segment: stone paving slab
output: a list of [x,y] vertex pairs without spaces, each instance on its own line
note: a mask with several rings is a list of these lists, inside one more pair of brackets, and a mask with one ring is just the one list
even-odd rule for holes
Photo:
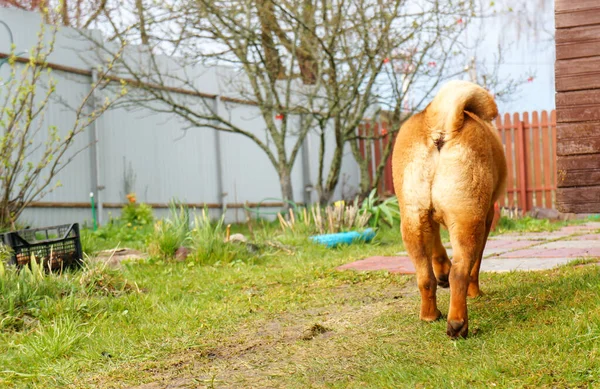
[[568,226],[561,228],[560,232],[575,233],[579,233],[583,232],[596,230],[600,229],[600,223],[596,222],[590,222],[580,225]]
[[374,256],[366,259],[357,261],[338,267],[337,270],[346,270],[348,269],[362,271],[371,271],[386,270],[391,273],[410,274],[415,274],[415,269],[409,257],[394,257]]
[[[561,258],[519,258],[483,259],[481,267],[481,272],[504,272],[524,270],[544,270],[553,268],[557,266],[566,264],[574,260],[571,256]],[[409,257],[385,257],[377,256],[368,258],[364,260],[357,261],[338,267],[337,270],[374,271],[387,271],[391,273],[404,274],[415,274],[415,269]]]
[[585,235],[581,235],[576,237],[577,240],[599,240],[600,238],[600,234],[587,234]]
[[[549,232],[518,234],[507,234],[491,237],[488,241],[484,254],[481,272],[503,272],[523,270],[544,270],[565,264],[578,258],[600,258],[600,222],[589,222],[581,225],[563,227],[560,231]],[[395,256],[391,257],[375,256],[338,267],[338,270],[347,270],[370,271],[385,270],[393,273],[414,274],[415,270],[410,259],[404,251]],[[452,250],[447,248],[448,255],[452,258]],[[449,243],[444,246],[450,247]]]
[[535,246],[534,248],[504,253],[498,256],[502,258],[526,258],[530,257],[537,258],[556,258],[567,257],[571,258],[584,257],[600,257],[600,248],[592,248],[588,249],[580,248],[565,248],[545,249],[541,249]]
[[580,240],[579,237],[574,239],[564,240],[560,240],[542,244],[536,247],[536,249],[545,249],[568,248],[586,248],[590,249],[595,248],[600,248],[600,235],[594,240],[590,239],[586,240]]
[[[484,252],[484,257],[497,256],[503,253],[517,249],[529,247],[533,245],[540,244],[544,243],[545,241],[522,240],[514,241],[489,241],[486,245]],[[453,250],[450,248],[446,248],[447,255],[451,258],[453,257]],[[396,253],[397,256],[408,256],[408,253],[406,251]]]
[[494,236],[490,236],[488,239],[489,242],[494,241],[536,241],[543,242],[549,240],[560,239],[565,238],[576,233],[572,232],[566,232],[558,231],[553,233],[546,232],[534,233],[512,234],[506,234]]
[[505,259],[483,259],[481,266],[481,272],[501,272],[537,270],[545,270],[553,268],[557,266],[563,265],[573,261],[573,258],[513,258],[509,259],[503,258]]

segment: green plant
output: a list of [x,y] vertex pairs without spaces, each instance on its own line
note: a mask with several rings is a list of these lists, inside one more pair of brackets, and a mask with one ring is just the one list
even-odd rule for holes
[[112,249],[116,247],[128,247],[141,250],[145,249],[148,238],[153,232],[153,224],[138,226],[127,223],[120,219],[110,219],[107,223],[95,231],[88,229],[81,229],[81,239],[83,251],[88,255],[92,256],[100,250],[108,249]]
[[224,226],[224,214],[213,224],[210,219],[208,209],[204,208],[200,213],[200,216],[196,216],[194,222],[194,227],[190,233],[190,244],[192,248],[191,258],[195,261],[204,264],[227,263],[237,260],[242,260],[246,259],[248,255],[248,251],[243,243],[226,242],[226,236]]
[[155,222],[153,234],[149,237],[148,246],[148,250],[151,255],[163,258],[169,258],[173,256],[178,248],[184,246],[189,237],[190,232],[189,219],[189,210],[187,206],[171,200],[170,207],[170,218]]
[[556,222],[552,222],[547,219],[536,219],[529,216],[518,218],[513,218],[502,216],[499,220],[496,227],[495,234],[507,232],[511,231],[516,232],[535,232],[554,231],[568,224],[560,221]]
[[77,318],[69,316],[62,316],[54,319],[50,326],[38,328],[35,335],[27,338],[26,344],[33,352],[37,357],[42,358],[47,361],[57,359],[66,355],[73,351],[76,346],[84,339],[90,337],[94,329],[86,331],[83,324],[78,322]]
[[0,261],[0,329],[9,328],[15,330],[20,330],[26,327],[28,323],[32,323],[39,314],[41,305],[45,300],[68,295],[74,291],[73,285],[67,282],[63,276],[46,273],[32,255],[30,266],[24,266],[20,271],[14,266],[6,266]]
[[152,207],[149,205],[144,203],[138,204],[134,202],[130,202],[122,208],[121,219],[124,223],[131,224],[131,226],[141,226],[150,225],[153,223],[154,219]]
[[123,275],[122,271],[107,267],[106,263],[85,261],[83,270],[78,279],[79,285],[83,288],[83,292],[87,295],[98,295],[96,294],[116,296],[133,291],[140,291],[136,284],[128,281]]
[[10,260],[11,257],[13,253],[13,251],[10,246],[0,243],[0,264],[2,264]]
[[318,204],[310,208],[298,208],[294,212],[291,208],[287,215],[283,214],[278,214],[278,221],[283,231],[289,231],[293,233],[307,234],[316,233],[322,234],[327,232],[332,233],[362,228],[367,225],[370,215],[360,211],[357,198],[353,203],[346,205],[344,201],[339,201],[333,204],[323,208]]
[[167,259],[173,257],[177,249],[183,245],[185,238],[181,236],[180,231],[177,230],[169,219],[165,220],[160,220],[155,223],[153,232],[148,239],[148,252],[150,255]]
[[94,231],[86,229],[80,229],[80,240],[82,248],[83,253],[89,256],[93,256],[100,251],[100,246],[98,236],[99,238],[99,234],[94,234]]
[[375,188],[370,193],[368,197],[363,200],[360,211],[371,215],[368,222],[371,227],[380,227],[384,223],[391,227],[400,222],[400,212],[397,198],[393,196],[381,201],[377,195],[377,189]]

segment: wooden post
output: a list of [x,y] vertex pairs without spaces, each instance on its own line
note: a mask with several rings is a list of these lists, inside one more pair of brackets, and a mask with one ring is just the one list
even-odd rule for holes
[[545,208],[553,208],[552,196],[552,192],[555,188],[552,182],[552,171],[555,170],[556,159],[551,152],[551,133],[548,111],[542,111],[541,116],[543,150],[544,184],[544,194]]
[[[375,178],[377,168],[381,162],[382,155],[381,151],[381,147],[382,141],[380,138],[381,132],[381,123],[378,119],[374,124],[373,130],[374,144],[374,161],[372,177]],[[381,179],[377,188],[377,194],[381,195],[382,184]]]
[[534,187],[533,186],[534,182],[533,167],[531,157],[533,156],[532,139],[531,131],[532,129],[531,123],[529,117],[529,112],[524,112],[522,119],[524,146],[524,157],[525,165],[524,165],[526,174],[525,179],[525,183],[526,203],[524,209],[524,213],[530,210],[533,206]]
[[505,113],[504,118],[504,123],[503,125],[506,137],[505,140],[506,149],[505,150],[507,165],[508,172],[507,173],[507,185],[508,207],[512,209],[515,207],[515,180],[514,176],[515,172],[515,167],[514,167],[516,158],[513,157],[513,153],[515,141],[515,133],[511,124],[510,115]]
[[525,136],[524,123],[519,120],[517,124],[517,151],[519,155],[517,159],[519,162],[518,166],[519,180],[518,184],[519,188],[519,205],[522,209],[523,213],[525,213],[529,210],[527,203],[527,165],[525,149]]
[[365,152],[365,140],[361,137],[365,136],[366,130],[366,123],[362,122],[358,127],[358,137],[359,135],[358,145],[360,154],[363,159],[366,157]]
[[542,178],[542,169],[548,169],[543,164],[542,153],[540,147],[540,133],[541,131],[538,111],[532,111],[532,117],[531,124],[533,135],[533,147],[530,149],[533,153],[533,165],[531,170],[533,170],[533,199],[534,197],[536,207],[542,207],[543,197],[543,190],[544,190]]
[[556,195],[558,182],[557,181],[557,129],[556,110],[551,111],[550,120],[551,130],[552,150],[553,172],[552,176],[553,188],[553,208],[558,209],[556,202]]
[[[390,154],[385,162],[384,174],[383,183],[383,188],[384,194],[394,193],[392,173],[392,152]],[[383,150],[385,151],[389,145],[389,142],[393,142],[391,146],[393,149],[394,137],[390,133],[389,122],[385,121],[382,121],[382,133],[385,134],[383,145]]]
[[372,125],[370,121],[367,121],[365,128],[365,134],[367,138],[365,143],[366,143],[365,157],[368,165],[369,181],[370,186],[374,185],[373,184],[373,139],[370,139],[374,133],[372,130]]
[[[501,121],[500,116],[497,116],[495,120],[495,126],[504,145],[506,144],[506,132],[502,125]],[[507,200],[508,195],[507,195],[506,189],[505,192],[501,194],[497,201],[500,204],[498,205],[503,207],[507,205]],[[506,153],[506,146],[504,147],[505,151],[505,155]],[[508,184],[507,187],[508,189]]]

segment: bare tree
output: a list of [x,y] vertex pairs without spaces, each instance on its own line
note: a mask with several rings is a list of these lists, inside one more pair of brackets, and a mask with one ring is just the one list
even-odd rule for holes
[[[118,73],[129,78],[136,91],[128,95],[128,103],[156,111],[173,113],[186,120],[190,127],[203,127],[246,136],[262,149],[279,175],[283,200],[293,200],[291,171],[307,134],[313,131],[321,137],[316,187],[321,202],[329,201],[339,181],[344,150],[349,146],[360,165],[362,175],[361,192],[367,192],[368,162],[359,157],[357,129],[364,118],[385,110],[391,122],[390,132],[398,131],[402,121],[425,102],[441,81],[466,73],[466,50],[460,39],[471,17],[484,14],[474,1],[423,0],[419,2],[364,0],[300,0],[277,2],[270,0],[203,0],[141,5],[141,0],[136,0],[137,17],[128,25],[125,18],[106,13],[109,28],[102,27],[111,40],[144,43],[143,55],[123,56]],[[209,95],[196,81],[197,72],[213,67],[219,69],[221,82],[219,96]],[[233,113],[241,103],[255,106],[263,123],[263,128],[250,128],[233,120]],[[103,56],[111,53],[110,45],[95,41]],[[377,167],[376,182],[381,178],[384,162]],[[390,141],[383,156],[391,154]],[[166,65],[168,61],[175,62],[178,66]],[[328,151],[333,156],[327,161]],[[374,137],[366,133],[363,138]]]
[[107,5],[108,0],[0,0],[0,6],[10,7],[39,12],[43,15],[46,23],[66,26],[78,28],[87,28],[93,25],[104,12],[110,11]]
[[[29,58],[17,58],[13,52],[8,58],[10,73],[8,80],[1,80],[0,93],[0,228],[12,227],[22,212],[31,202],[39,199],[60,185],[56,180],[56,176],[88,145],[80,146],[75,143],[81,133],[112,105],[125,91],[124,87],[118,91],[108,85],[112,81],[107,78],[105,73],[99,72],[98,80],[82,98],[80,103],[71,109],[75,117],[68,128],[59,128],[47,122],[45,115],[52,102],[60,102],[60,98],[56,94],[57,83],[47,62],[49,55],[53,53],[56,29],[48,33],[42,25],[37,44],[31,51]],[[120,55],[118,50],[111,61],[105,64],[107,69],[111,68]],[[103,101],[96,101],[102,88],[106,88]]]
[[524,2],[516,0],[500,0],[495,5],[502,18],[503,24],[506,30],[514,33],[517,40],[529,39],[531,43],[537,43],[541,42],[550,43],[554,41],[554,0],[537,0]]

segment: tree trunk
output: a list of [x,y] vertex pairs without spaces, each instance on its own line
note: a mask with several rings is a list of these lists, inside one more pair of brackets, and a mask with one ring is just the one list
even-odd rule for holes
[[60,3],[62,24],[65,26],[70,26],[69,12],[67,0],[61,0]]
[[359,163],[360,172],[359,195],[360,199],[367,197],[371,190],[371,181],[369,173],[370,167],[364,160]]
[[[350,144],[353,155],[359,167],[360,177],[358,198],[362,199],[368,196],[371,190],[371,177],[370,173],[371,167],[371,156],[370,151],[366,153],[365,157],[362,156],[358,143],[358,140],[354,141],[351,141]],[[366,147],[366,151],[371,150],[371,141],[367,139],[365,141]]]
[[10,209],[6,206],[2,206],[0,209],[0,231],[9,230],[11,226]]
[[330,167],[328,176],[324,186],[321,187],[319,193],[319,202],[323,205],[327,205],[331,199],[332,196],[339,181],[339,176],[341,171],[343,152],[343,146],[336,147]]
[[291,175],[291,168],[287,166],[279,166],[278,172],[279,174],[281,190],[282,197],[284,204],[284,208],[287,212],[292,206],[288,203],[289,201],[294,202],[293,195],[293,189]]
[[15,229],[15,222],[17,218],[21,212],[16,212],[16,208],[14,204],[10,202],[2,201],[0,204],[0,231],[5,230]]
[[136,0],[136,6],[138,14],[139,22],[140,37],[142,45],[148,45],[149,41],[149,38],[147,34],[145,17],[144,12],[144,5],[141,0]]

